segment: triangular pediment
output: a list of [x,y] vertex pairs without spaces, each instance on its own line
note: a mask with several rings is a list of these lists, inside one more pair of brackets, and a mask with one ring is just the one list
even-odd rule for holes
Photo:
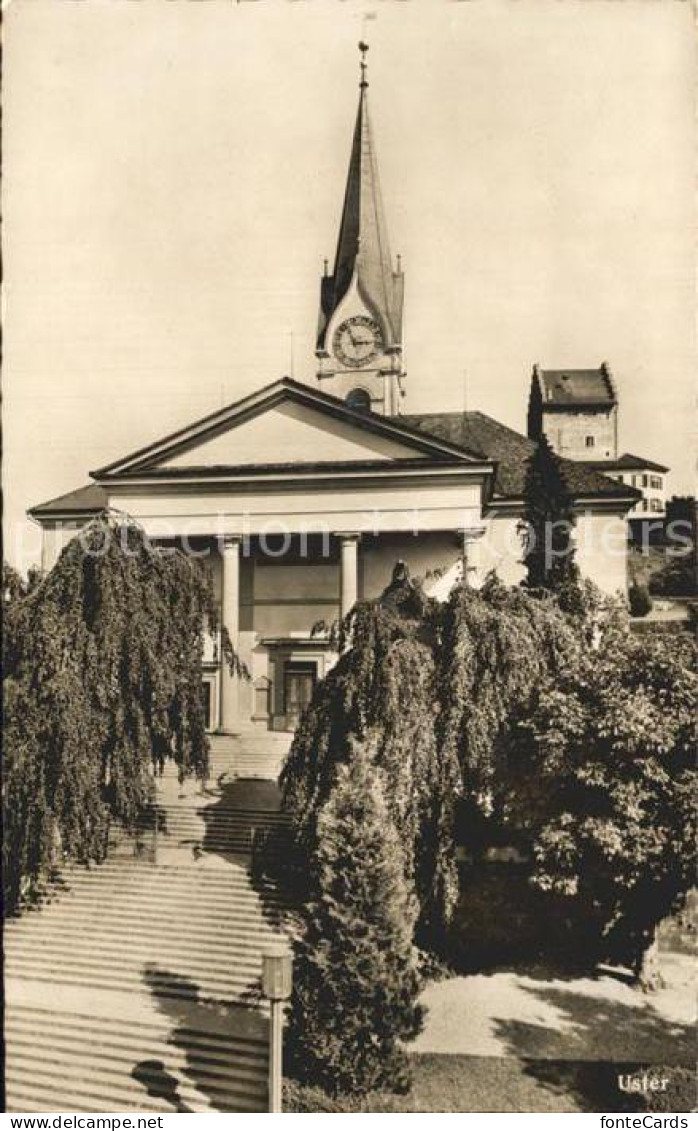
[[414,456],[414,450],[404,443],[363,430],[353,422],[338,419],[304,405],[286,401],[268,408],[252,419],[227,427],[216,435],[159,461],[159,467],[183,468],[189,465],[205,467],[224,466],[249,466],[257,464],[293,463],[358,460],[387,460]]
[[97,478],[134,474],[181,474],[187,470],[209,472],[284,465],[301,468],[305,465],[371,463],[456,459],[471,462],[473,457],[457,446],[418,432],[389,418],[356,412],[336,398],[285,378],[248,397],[95,473]]

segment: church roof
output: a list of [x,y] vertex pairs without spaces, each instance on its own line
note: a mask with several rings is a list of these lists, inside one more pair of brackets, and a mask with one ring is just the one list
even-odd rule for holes
[[382,324],[388,346],[400,344],[402,328],[403,277],[401,271],[394,271],[380,185],[376,152],[368,105],[368,84],[365,78],[365,65],[362,65],[359,104],[354,132],[333,273],[322,279],[320,320],[318,330],[318,347],[323,348],[326,329],[332,314],[346,294],[355,275],[360,295]]
[[[407,424],[454,443],[496,463],[494,498],[519,499],[523,496],[528,460],[536,448],[535,442],[481,412],[467,412],[415,414],[398,417]],[[577,461],[562,459],[569,490],[578,498],[589,497],[627,498],[634,492],[639,497],[640,493],[607,477],[589,465]]]
[[69,516],[83,517],[96,514],[106,508],[108,500],[107,492],[98,484],[92,483],[31,508],[28,513],[34,517]]
[[[481,412],[411,414],[387,417],[372,413],[355,412],[339,399],[286,378],[246,398],[94,474],[111,478],[114,472],[125,475],[147,469],[150,476],[166,475],[176,479],[194,471],[206,476],[225,474],[240,477],[285,470],[302,469],[305,473],[335,471],[358,466],[354,460],[345,463],[309,459],[292,463],[210,466],[157,469],[157,456],[207,432],[209,428],[241,418],[247,419],[250,411],[257,411],[284,398],[316,405],[329,413],[331,418],[339,414],[359,429],[413,442],[415,450],[409,458],[376,463],[375,469],[407,467],[437,467],[457,463],[485,466],[494,473],[493,499],[502,501],[522,499],[527,461],[535,449],[535,442]],[[591,464],[562,459],[570,491],[578,498],[633,499],[641,494],[635,489],[611,479]],[[29,513],[38,519],[93,515],[105,508],[108,501],[107,490],[94,483],[34,507]],[[367,470],[373,465],[365,460],[361,462]]]
[[610,371],[605,362],[597,369],[540,369],[536,364],[533,374],[533,381],[538,387],[544,408],[611,407],[617,403],[616,393]]
[[666,473],[671,469],[652,460],[629,453],[625,453],[613,460],[600,460],[582,461],[588,466],[603,470],[623,471],[646,470]]

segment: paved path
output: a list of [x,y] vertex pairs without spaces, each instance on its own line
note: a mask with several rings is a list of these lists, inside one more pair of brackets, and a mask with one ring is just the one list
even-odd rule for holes
[[592,977],[535,977],[513,972],[499,972],[452,978],[430,985],[422,996],[428,1012],[425,1028],[411,1047],[412,1052],[462,1054],[478,1057],[508,1057],[565,1060],[632,1061],[666,1063],[691,1063],[694,1055],[696,1001],[693,958],[687,955],[663,955],[663,971],[668,987],[649,995],[609,974]]

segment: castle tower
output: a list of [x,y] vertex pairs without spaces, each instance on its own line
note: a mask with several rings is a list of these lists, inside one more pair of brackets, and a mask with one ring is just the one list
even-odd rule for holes
[[398,413],[404,375],[402,365],[402,320],[404,279],[399,260],[394,271],[380,189],[376,155],[369,114],[366,54],[369,47],[362,41],[360,95],[333,273],[329,275],[326,262],[322,280],[316,351],[319,364],[317,376],[323,390],[346,400],[351,407],[392,415]]

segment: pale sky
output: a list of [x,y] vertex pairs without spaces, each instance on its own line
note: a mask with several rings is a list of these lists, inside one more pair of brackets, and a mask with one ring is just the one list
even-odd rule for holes
[[257,0],[173,0],[12,0],[4,15],[4,488],[8,554],[13,555],[13,530],[27,507],[85,484],[90,471],[290,371],[300,380],[314,381],[313,349],[323,256],[334,253],[358,93],[358,38],[368,35],[371,108],[392,248],[402,254],[406,280],[405,325],[406,413],[478,408],[523,432],[531,367],[591,367],[608,360],[620,391],[620,447],[672,466],[671,491],[693,491],[695,371],[694,182],[695,47],[691,4],[677,0],[472,0]]

